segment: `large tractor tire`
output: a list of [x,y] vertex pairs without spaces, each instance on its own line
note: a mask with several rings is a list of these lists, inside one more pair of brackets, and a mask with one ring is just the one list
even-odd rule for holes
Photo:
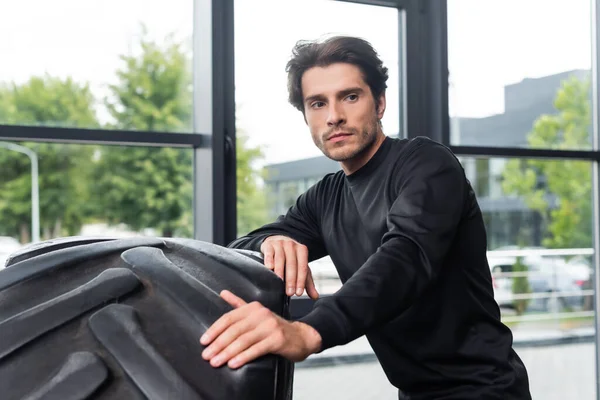
[[290,400],[292,396],[293,363],[274,355],[264,356],[236,370],[226,367],[214,368],[200,356],[203,348],[198,339],[210,325],[232,307],[218,296],[221,290],[228,289],[248,302],[257,301],[285,318],[289,318],[289,299],[285,294],[283,282],[271,271],[263,266],[256,254],[228,249],[200,241],[181,239],[143,238],[114,239],[66,238],[26,248],[10,256],[5,269],[0,270],[0,397],[5,400],[72,399],[129,399],[276,400]]

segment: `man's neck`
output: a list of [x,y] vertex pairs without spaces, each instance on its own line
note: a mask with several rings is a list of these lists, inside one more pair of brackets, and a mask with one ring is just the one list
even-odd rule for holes
[[365,165],[376,153],[384,141],[386,137],[380,130],[373,144],[368,148],[364,152],[350,160],[340,162],[342,169],[346,175],[350,175],[357,171]]

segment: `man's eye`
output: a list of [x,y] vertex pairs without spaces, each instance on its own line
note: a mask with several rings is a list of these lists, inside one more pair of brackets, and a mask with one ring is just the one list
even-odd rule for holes
[[325,105],[324,104],[323,102],[317,101],[318,102],[314,102],[311,104],[311,108],[315,109],[316,108],[320,108]]
[[346,98],[351,101],[354,101],[358,100],[358,95],[354,94],[351,94],[346,97]]

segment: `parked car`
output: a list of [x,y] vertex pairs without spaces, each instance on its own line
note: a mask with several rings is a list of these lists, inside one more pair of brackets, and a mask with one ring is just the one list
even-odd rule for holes
[[[528,256],[522,258],[522,262],[527,268],[527,277],[531,293],[529,307],[546,311],[551,311],[564,308],[582,308],[584,301],[582,282],[586,282],[590,280],[589,271],[579,265],[570,264],[559,258],[553,258],[538,256]],[[513,281],[517,277],[513,275],[513,269],[518,257],[492,257],[489,262],[494,284],[495,297],[500,307],[513,307],[515,298],[513,291]]]

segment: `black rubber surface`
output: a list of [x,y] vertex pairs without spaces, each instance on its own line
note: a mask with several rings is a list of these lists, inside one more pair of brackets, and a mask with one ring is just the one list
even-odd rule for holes
[[65,238],[23,249],[8,260],[8,267],[0,271],[0,384],[2,399],[201,399],[288,400],[292,398],[293,363],[270,354],[237,370],[225,366],[215,369],[201,357],[199,338],[209,325],[232,308],[218,295],[225,288],[249,302],[257,300],[278,314],[289,319],[289,299],[285,296],[283,282],[261,264],[259,255],[236,251],[207,243],[184,239],[140,238],[114,239]]
[[77,400],[89,398],[92,393],[105,381],[108,375],[108,370],[100,358],[93,354],[88,352],[79,352],[70,354],[69,356],[56,375],[50,377],[47,382],[25,398],[27,400]]

